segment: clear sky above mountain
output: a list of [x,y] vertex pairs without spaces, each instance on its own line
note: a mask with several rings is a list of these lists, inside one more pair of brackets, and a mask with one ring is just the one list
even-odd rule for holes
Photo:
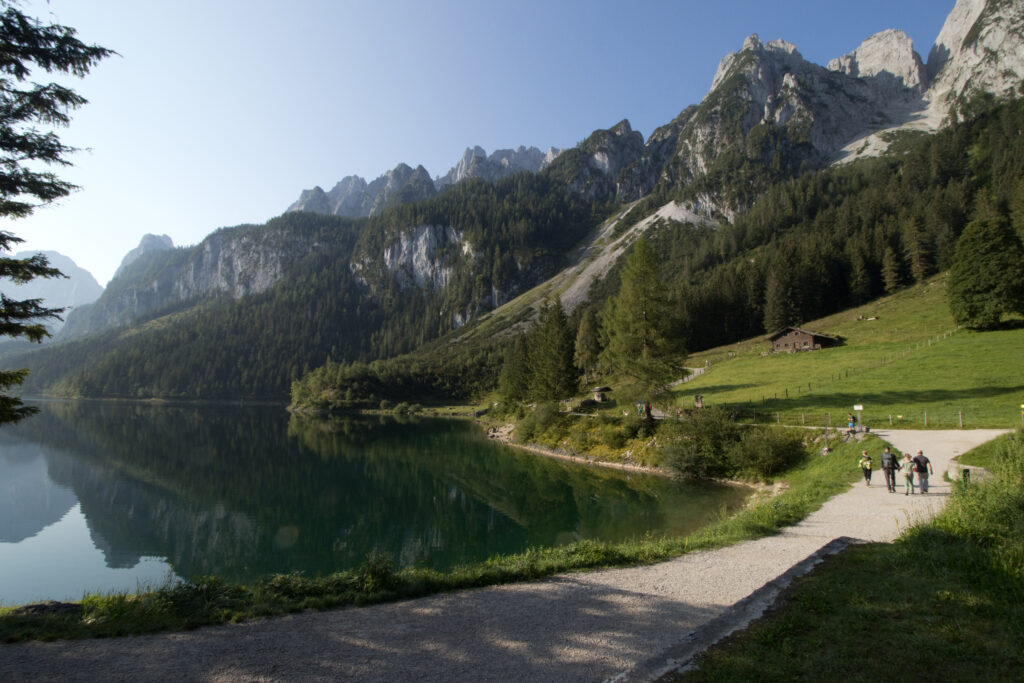
[[710,2],[703,0],[518,0],[511,2],[440,0],[312,0],[289,3],[249,0],[142,2],[135,0],[31,0],[21,6],[27,14],[74,27],[82,39],[120,52],[72,86],[90,100],[61,134],[65,142],[85,148],[61,174],[83,190],[27,219],[0,226],[27,240],[19,249],[59,250],[106,284],[123,256],[147,233],[169,234],[177,245],[194,244],[218,227],[261,222],[281,213],[304,189],[319,185],[326,189],[348,174],[373,179],[402,162],[423,165],[433,176],[444,175],[470,145],[488,150],[520,146],[571,148],[592,132],[627,118],[645,137],[706,94],[721,57],[739,49],[748,34],[793,42],[806,59],[821,64],[850,51],[871,34],[892,27],[907,32],[924,60],[955,0],[860,0],[854,3],[745,0]]

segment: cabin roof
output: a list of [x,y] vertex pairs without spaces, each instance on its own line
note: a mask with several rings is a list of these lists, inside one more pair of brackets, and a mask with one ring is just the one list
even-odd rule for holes
[[793,332],[801,332],[810,335],[814,337],[826,339],[837,342],[841,341],[840,337],[820,333],[792,326],[788,326],[781,329],[770,336],[768,340],[773,342],[786,335]]

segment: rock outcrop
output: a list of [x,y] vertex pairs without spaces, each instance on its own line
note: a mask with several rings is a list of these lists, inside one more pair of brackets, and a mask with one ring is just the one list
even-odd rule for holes
[[358,176],[347,176],[326,193],[318,186],[302,192],[298,200],[288,207],[287,212],[302,211],[353,218],[367,217],[378,213],[393,202],[421,201],[432,197],[437,193],[433,181],[422,165],[414,169],[405,164],[400,165],[370,183]]
[[871,36],[852,52],[829,62],[827,68],[850,76],[868,80],[874,87],[885,92],[904,96],[908,91],[919,93],[928,87],[929,78],[927,70],[920,56],[914,49],[912,40],[902,31],[890,29]]
[[632,128],[628,120],[623,120],[609,129],[596,131],[577,147],[562,153],[548,168],[548,172],[563,181],[571,192],[586,201],[611,201],[617,197],[619,190],[618,180],[620,172],[637,162],[645,152],[643,136]]
[[947,115],[951,109],[963,105],[976,93],[987,93],[998,97],[1019,96],[1024,75],[1024,4],[1016,0],[958,0],[929,53],[928,72],[933,82],[928,95],[935,118]]
[[137,247],[129,251],[123,258],[113,277],[115,279],[122,275],[129,266],[140,258],[147,254],[163,251],[167,251],[174,248],[172,239],[167,235],[163,235],[145,234]]
[[286,212],[301,211],[355,218],[372,216],[393,203],[420,201],[431,198],[440,190],[468,179],[477,178],[493,182],[517,172],[538,172],[552,162],[562,151],[552,147],[545,153],[534,147],[497,150],[489,155],[479,146],[466,149],[461,159],[446,175],[432,180],[422,165],[414,169],[404,163],[369,183],[359,176],[346,176],[327,193],[319,186],[303,191]]
[[461,159],[446,175],[435,180],[435,185],[438,190],[468,179],[477,178],[492,182],[517,172],[538,172],[544,168],[562,152],[552,147],[545,153],[534,147],[521,146],[516,149],[499,149],[488,155],[481,146],[466,149]]

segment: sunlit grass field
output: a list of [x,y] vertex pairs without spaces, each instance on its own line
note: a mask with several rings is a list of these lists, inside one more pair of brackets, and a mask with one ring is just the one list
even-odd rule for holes
[[694,395],[703,395],[706,405],[725,405],[738,410],[743,421],[842,426],[855,405],[863,405],[862,420],[873,429],[894,426],[905,428],[1012,427],[1021,424],[1021,406],[1024,402],[1024,327],[988,332],[975,332],[957,328],[946,304],[946,275],[868,305],[801,325],[806,330],[844,337],[843,346],[809,352],[769,354],[768,336],[692,355],[686,363],[693,368],[711,364],[705,374],[675,388],[670,403],[692,408]]

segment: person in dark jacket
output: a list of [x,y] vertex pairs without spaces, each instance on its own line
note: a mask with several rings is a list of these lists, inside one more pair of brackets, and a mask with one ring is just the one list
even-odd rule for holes
[[933,474],[933,469],[929,459],[925,456],[921,450],[918,450],[913,460],[918,478],[918,488],[922,494],[927,494],[929,486],[929,474]]
[[883,451],[880,458],[880,463],[884,476],[887,488],[889,492],[895,492],[896,488],[896,477],[895,473],[899,468],[899,463],[895,454],[891,452],[890,447],[886,446]]

